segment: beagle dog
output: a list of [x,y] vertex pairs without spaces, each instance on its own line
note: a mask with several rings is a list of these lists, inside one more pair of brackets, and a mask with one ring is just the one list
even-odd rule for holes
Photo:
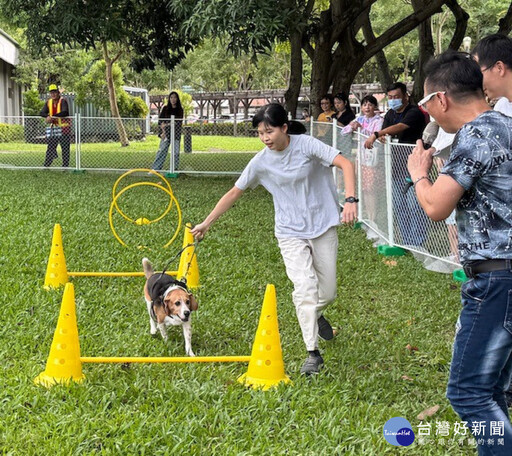
[[177,280],[168,274],[162,273],[155,273],[149,259],[145,258],[142,261],[143,269],[147,280],[144,287],[144,294],[148,312],[150,317],[150,331],[151,335],[156,335],[158,329],[166,343],[168,339],[167,330],[167,326],[182,326],[185,343],[185,351],[188,356],[195,356],[192,350],[191,343],[191,337],[192,335],[190,318],[191,312],[198,309],[197,301],[189,291],[185,283]]

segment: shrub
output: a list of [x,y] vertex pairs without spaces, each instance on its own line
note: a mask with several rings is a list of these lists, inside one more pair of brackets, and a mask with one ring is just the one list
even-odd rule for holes
[[23,108],[25,116],[38,116],[45,102],[45,101],[40,99],[39,91],[32,89],[23,93]]
[[[218,136],[234,136],[234,123],[209,123],[203,124],[199,123],[195,123],[190,125],[192,135]],[[251,122],[239,122],[237,125],[237,132],[236,136],[256,137],[257,133],[253,127]]]
[[23,141],[23,134],[24,130],[23,126],[19,125],[15,125],[7,124],[0,123],[0,143],[18,141]]
[[149,110],[145,102],[140,97],[132,96],[125,92],[121,91],[118,96],[118,104],[119,110],[121,117],[134,118],[143,118],[147,115]]
[[[205,124],[197,122],[197,123],[188,124],[183,126],[184,128],[188,128],[192,135],[197,136],[234,136],[234,123],[207,123]],[[257,137],[258,133],[253,127],[251,122],[237,122],[237,137]],[[151,122],[150,130],[152,134],[158,135],[161,133],[157,122]]]

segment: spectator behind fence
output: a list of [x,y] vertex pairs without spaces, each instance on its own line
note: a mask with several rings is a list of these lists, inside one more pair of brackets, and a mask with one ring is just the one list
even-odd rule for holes
[[494,106],[494,110],[512,117],[512,39],[502,34],[495,34],[486,37],[479,41],[472,52],[472,56],[479,65],[483,76],[483,86],[484,92],[489,99],[499,99]]
[[157,152],[155,160],[152,166],[152,170],[162,170],[165,162],[171,141],[171,116],[175,116],[174,127],[174,148],[173,152],[174,164],[174,170],[179,170],[179,160],[180,144],[182,129],[182,124],[184,113],[178,93],[173,90],[169,95],[167,104],[162,109],[160,114],[158,123],[160,131],[160,135],[161,139],[159,148]]
[[59,143],[61,147],[62,159],[62,167],[69,167],[71,134],[71,119],[66,118],[70,116],[69,107],[66,98],[62,97],[56,84],[51,84],[49,87],[50,98],[44,104],[40,112],[40,116],[45,118],[45,121],[48,125],[45,131],[47,140],[47,149],[44,164],[45,167],[50,167],[54,159],[58,157],[57,148]]
[[[512,430],[504,392],[509,384],[512,370],[512,265],[511,231],[512,179],[512,118],[491,110],[486,102],[482,88],[483,76],[478,64],[463,53],[450,51],[443,54],[429,63],[425,69],[424,99],[420,102],[447,133],[456,133],[449,158],[436,182],[432,184],[428,177],[432,164],[432,149],[425,150],[419,141],[409,159],[408,166],[418,199],[428,215],[435,220],[444,220],[456,206],[460,258],[469,280],[462,285],[462,309],[456,326],[447,396],[454,409],[467,424],[477,440],[479,455],[512,455]],[[494,444],[493,432],[499,422],[501,445]]]
[[344,127],[348,125],[356,117],[350,105],[349,98],[345,92],[341,92],[336,94],[334,98],[334,106],[336,110],[335,117],[338,125]]
[[308,375],[318,373],[323,364],[318,345],[318,337],[333,339],[332,328],[323,315],[323,311],[336,297],[336,271],[338,245],[339,203],[330,167],[334,165],[343,171],[347,199],[342,216],[342,222],[353,223],[357,213],[355,194],[355,174],[353,164],[335,149],[308,135],[293,133],[305,131],[303,125],[288,121],[286,111],[281,105],[274,103],[261,108],[253,118],[252,123],[266,147],[251,160],[232,189],[224,195],[203,222],[195,226],[191,232],[198,240],[204,236],[212,224],[234,204],[246,190],[262,185],[273,197],[275,213],[275,232],[285,265],[287,274],[294,286],[292,297],[308,356],[301,369],[301,373]]
[[[408,177],[407,166],[407,158],[412,149],[406,146],[392,145],[391,149],[392,161],[392,192],[393,204],[401,237],[402,245],[422,246],[427,237],[427,218],[411,191],[403,192]],[[390,108],[384,118],[382,130],[374,132],[365,142],[365,148],[372,148],[375,141],[379,138],[383,139],[387,134],[402,144],[414,144],[422,135],[425,125],[425,117],[418,107],[410,103],[405,84],[398,82],[387,87],[388,104]]]
[[[494,110],[502,113],[512,118],[512,39],[502,34],[494,34],[486,37],[479,41],[472,52],[472,56],[479,65],[483,76],[483,84],[484,92],[490,100],[499,99],[494,106]],[[510,385],[506,393],[508,406],[512,406],[512,385]]]
[[[325,94],[321,99],[321,109],[324,111],[318,115],[317,122],[331,123],[332,125],[332,120],[335,114],[333,107],[333,97],[329,94]],[[332,145],[332,128],[327,125],[316,125],[316,137],[327,144]]]
[[321,98],[320,105],[323,112],[318,115],[317,122],[331,122],[335,112],[333,108],[333,98],[330,94],[326,94]]
[[[362,142],[359,154],[361,162],[362,184],[362,190],[364,198],[364,204],[368,217],[370,221],[375,221],[377,213],[376,208],[376,200],[377,192],[383,190],[375,188],[376,182],[376,177],[379,163],[379,153],[376,147],[369,149],[365,147]],[[369,136],[381,129],[383,122],[383,118],[375,112],[378,110],[378,103],[375,97],[371,95],[366,95],[361,102],[361,109],[362,115],[359,116],[342,130],[345,135],[361,128],[362,135]],[[382,167],[383,160],[380,161]]]

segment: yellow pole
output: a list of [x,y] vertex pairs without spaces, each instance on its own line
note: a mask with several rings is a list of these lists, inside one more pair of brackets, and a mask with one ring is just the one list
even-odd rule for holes
[[[68,272],[68,276],[75,277],[143,277],[145,272]],[[177,275],[177,271],[166,271],[165,273],[168,275],[175,276]],[[160,274],[157,271],[156,274]]]
[[204,356],[202,357],[80,357],[80,361],[83,363],[199,363],[222,362],[249,362],[251,357],[249,356]]

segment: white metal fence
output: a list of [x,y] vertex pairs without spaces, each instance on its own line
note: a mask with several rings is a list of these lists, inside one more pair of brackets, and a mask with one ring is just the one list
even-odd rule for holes
[[[146,119],[119,119],[75,116],[68,118],[58,131],[51,132],[42,117],[0,117],[0,167],[12,169],[21,168],[40,169],[52,167],[58,169],[123,171],[135,168],[151,168],[174,174],[186,173],[224,175],[238,175],[262,146],[250,122],[189,124],[179,119],[172,119],[168,126],[157,124],[149,125]],[[399,246],[411,251],[431,269],[448,272],[458,267],[456,228],[453,217],[444,222],[432,222],[425,214],[417,202],[414,191],[407,183],[407,158],[413,145],[376,141],[374,149],[365,149],[363,145],[366,137],[360,133],[346,134],[334,123],[310,122],[304,123],[309,134],[336,148],[356,166],[358,196],[360,200],[358,218],[376,242]],[[340,201],[344,201],[342,172],[336,169],[334,173]],[[129,142],[129,146],[122,146],[119,141],[121,124]],[[431,176],[435,180],[442,163],[438,163]]]
[[[396,143],[387,138],[386,142],[375,141],[373,149],[366,149],[363,144],[368,137],[358,132],[351,135],[342,135],[342,128],[332,125],[331,131],[338,131],[333,136],[333,144],[341,153],[355,164],[357,177],[357,191],[360,202],[358,206],[358,220],[365,226],[369,237],[374,239],[377,244],[385,244],[401,247],[412,252],[428,269],[448,273],[460,267],[457,248],[457,232],[453,214],[445,221],[435,222],[428,218],[418,202],[407,171],[407,159],[414,145]],[[344,200],[342,171],[335,169],[335,178],[341,202]],[[443,164],[437,161],[430,177],[434,182]],[[320,127],[313,124],[312,132]]]

